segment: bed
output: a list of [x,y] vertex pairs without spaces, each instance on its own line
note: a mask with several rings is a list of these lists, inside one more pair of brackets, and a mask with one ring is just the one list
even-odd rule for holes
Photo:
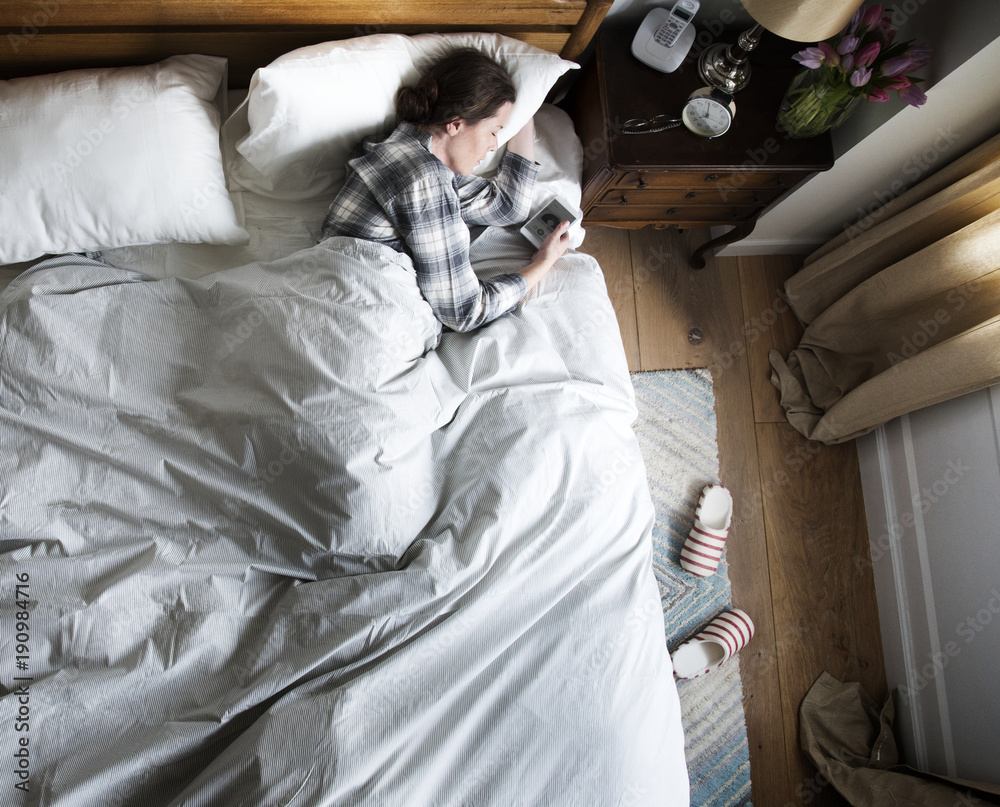
[[[499,6],[466,4],[106,2],[7,3],[0,12],[7,48],[0,52],[0,265],[0,628],[5,651],[0,682],[0,805],[688,805],[681,716],[650,557],[653,508],[633,426],[636,408],[616,320],[597,262],[573,248],[514,311],[469,334],[442,329],[422,299],[407,259],[379,245],[318,233],[352,140],[388,125],[393,89],[456,44],[487,49],[509,67],[519,91],[510,126],[534,116],[540,176],[534,206],[555,195],[579,207],[582,148],[565,113],[546,102],[567,79],[609,4],[579,0],[528,0]],[[482,276],[520,268],[534,251],[514,227],[473,231],[472,262]]]

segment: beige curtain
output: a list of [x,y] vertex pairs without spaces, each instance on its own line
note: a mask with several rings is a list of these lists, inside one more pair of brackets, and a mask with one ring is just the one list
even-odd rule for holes
[[790,423],[805,436],[826,444],[850,440],[899,415],[1000,382],[1000,139],[998,135],[880,208],[866,221],[842,234],[809,257],[804,267],[784,285],[789,304],[806,329],[798,347],[785,360],[777,351],[771,350],[772,378]]

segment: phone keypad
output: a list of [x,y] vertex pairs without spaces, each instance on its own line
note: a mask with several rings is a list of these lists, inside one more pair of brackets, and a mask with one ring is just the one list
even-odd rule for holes
[[657,43],[666,47],[672,47],[684,26],[683,24],[675,20],[671,19],[666,23],[658,27],[654,34],[654,39]]

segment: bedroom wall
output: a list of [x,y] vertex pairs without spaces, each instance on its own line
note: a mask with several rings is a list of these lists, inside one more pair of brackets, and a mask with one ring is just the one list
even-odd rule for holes
[[862,476],[888,686],[898,687],[896,732],[905,761],[916,768],[951,776],[1000,784],[1000,700],[996,696],[995,674],[1000,662],[1000,385],[900,417],[857,441]]

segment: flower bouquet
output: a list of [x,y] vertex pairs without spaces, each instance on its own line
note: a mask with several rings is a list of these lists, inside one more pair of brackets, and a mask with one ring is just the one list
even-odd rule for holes
[[926,96],[917,84],[924,80],[909,74],[929,63],[930,48],[912,41],[895,43],[896,31],[881,2],[859,8],[842,31],[830,39],[803,50],[792,57],[806,68],[796,76],[787,92],[779,110],[778,125],[790,137],[797,138],[814,136],[842,124],[861,101],[883,102],[888,100],[890,91],[895,91],[906,104],[918,107],[925,103]]

